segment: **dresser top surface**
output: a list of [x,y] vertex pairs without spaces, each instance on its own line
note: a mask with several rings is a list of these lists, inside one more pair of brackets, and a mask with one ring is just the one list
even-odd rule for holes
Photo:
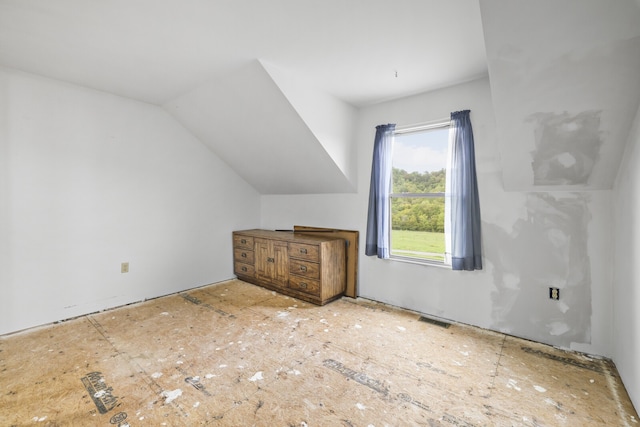
[[249,230],[240,230],[232,232],[235,234],[247,235],[253,237],[274,239],[283,241],[303,243],[307,242],[312,243],[317,243],[325,241],[344,240],[338,237],[315,236],[311,233],[304,233],[289,231],[277,231],[262,229],[251,229]]

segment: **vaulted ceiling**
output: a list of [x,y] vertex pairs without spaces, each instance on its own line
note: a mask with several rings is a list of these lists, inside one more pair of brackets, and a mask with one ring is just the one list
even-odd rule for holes
[[499,134],[505,189],[579,188],[588,189],[611,188],[626,139],[640,99],[640,3],[636,0],[538,0],[534,1],[478,0],[182,0],[0,0],[0,65],[159,105],[170,113],[263,194],[287,194],[345,192],[355,191],[354,122],[359,107],[468,81],[489,74]]

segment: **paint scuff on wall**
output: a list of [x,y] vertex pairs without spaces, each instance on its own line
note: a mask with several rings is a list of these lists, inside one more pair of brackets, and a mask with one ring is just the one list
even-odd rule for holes
[[597,161],[602,143],[600,127],[600,111],[586,111],[572,116],[568,112],[558,113],[537,113],[528,117],[527,121],[534,122],[534,134],[536,149],[531,153],[534,185],[586,185]]
[[[591,219],[589,208],[590,196],[584,193],[565,193],[558,195],[547,193],[528,193],[525,205],[526,216],[516,220],[509,231],[488,223],[482,224],[486,234],[491,236],[502,250],[491,258],[493,276],[496,289],[492,294],[494,328],[508,332],[510,325],[519,324],[526,338],[542,341],[569,348],[572,343],[589,343],[591,338],[591,268],[588,250],[588,226]],[[548,300],[548,286],[561,288],[562,301]]]

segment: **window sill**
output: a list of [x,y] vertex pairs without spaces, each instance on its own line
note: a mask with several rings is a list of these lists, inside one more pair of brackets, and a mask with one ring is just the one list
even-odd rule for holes
[[405,263],[421,265],[431,267],[441,268],[451,270],[451,265],[446,264],[443,262],[434,261],[418,259],[415,258],[405,257],[395,255],[391,255],[388,260]]

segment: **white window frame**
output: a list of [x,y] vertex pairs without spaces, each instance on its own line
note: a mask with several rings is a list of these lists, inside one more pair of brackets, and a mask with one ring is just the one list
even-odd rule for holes
[[[448,224],[445,224],[445,249],[444,260],[440,261],[408,256],[396,255],[392,253],[393,244],[392,237],[392,225],[393,221],[392,212],[389,212],[389,219],[390,223],[388,228],[389,232],[390,254],[389,256],[391,260],[427,265],[445,267],[450,267],[451,263],[449,253],[449,246],[447,234]],[[423,124],[414,125],[401,127],[397,127],[392,136],[416,133],[422,133],[437,129],[450,128],[450,119],[447,118]],[[388,199],[399,198],[439,198],[441,197],[445,199],[445,218],[448,211],[448,203],[445,192],[433,193],[395,193],[391,192]],[[445,165],[446,177],[448,183],[451,151],[451,141],[448,141],[447,160]],[[390,199],[389,204],[389,210],[392,204]]]

